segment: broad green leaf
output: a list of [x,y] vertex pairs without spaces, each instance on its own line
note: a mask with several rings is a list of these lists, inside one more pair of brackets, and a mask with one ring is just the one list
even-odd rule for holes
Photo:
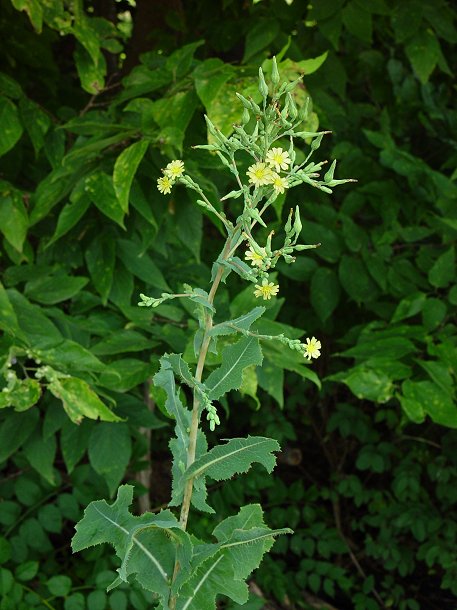
[[205,383],[209,390],[209,398],[215,401],[229,391],[240,387],[242,382],[242,372],[245,367],[252,365],[261,365],[263,357],[258,338],[250,337],[242,337],[236,344],[225,347],[222,353],[222,365],[210,374]]
[[344,289],[351,298],[358,303],[372,302],[378,294],[377,288],[367,271],[365,266],[361,259],[351,256],[343,255],[339,264],[339,279]]
[[74,54],[75,63],[81,83],[83,89],[89,93],[95,95],[101,92],[104,87],[104,80],[106,72],[106,62],[104,56],[100,53],[96,64],[82,45],[77,44]]
[[[32,304],[21,294],[13,289],[8,289],[7,294],[10,302],[13,306],[17,319],[20,330],[16,331],[23,333],[29,341],[38,347],[47,347],[51,345],[55,345],[63,340],[62,336],[58,329],[44,313],[40,307]],[[0,299],[1,297],[1,289],[0,291]]]
[[0,96],[0,123],[2,127],[0,134],[0,156],[6,154],[9,150],[13,148],[22,135],[23,129],[19,116],[18,110],[15,104],[6,97]]
[[17,251],[22,252],[24,241],[27,233],[28,225],[28,216],[24,205],[22,193],[10,185],[8,182],[0,181],[0,196],[2,200],[0,207],[0,230],[8,241]]
[[391,21],[395,36],[396,43],[402,43],[415,34],[421,25],[423,17],[423,5],[420,0],[404,0],[404,1],[396,5],[391,16]]
[[0,281],[0,329],[5,331],[14,336],[19,334],[20,332],[17,316],[8,296],[8,294],[4,287]]
[[391,399],[394,393],[394,387],[391,379],[383,370],[379,370],[362,364],[362,365],[354,367],[348,370],[329,377],[328,379],[340,381],[347,385],[357,398],[370,400],[379,403],[384,403]]
[[424,418],[428,414],[433,421],[444,426],[453,428],[457,428],[457,408],[454,401],[447,391],[443,389],[435,383],[430,381],[419,381],[405,380],[402,385],[402,395],[399,396],[400,402],[405,413],[415,422],[420,423]]
[[197,262],[200,262],[200,255],[201,243],[203,235],[203,216],[201,212],[201,208],[193,202],[190,197],[186,197],[181,200],[175,211],[177,236],[185,247],[189,249]]
[[42,28],[43,16],[43,7],[39,0],[12,0],[12,4],[17,10],[26,12],[34,28],[38,34],[41,33]]
[[36,404],[41,396],[41,387],[39,382],[35,379],[26,378],[22,380],[19,380],[11,390],[0,392],[0,409],[6,407],[13,407],[15,411],[20,412],[27,410]]
[[116,501],[111,505],[102,500],[93,502],[86,508],[83,519],[76,525],[76,533],[72,541],[72,547],[74,552],[99,544],[108,543],[114,546],[117,555],[122,562],[119,572],[120,580],[126,581],[132,574],[144,588],[157,594],[165,608],[168,601],[171,579],[176,558],[180,563],[183,573],[189,572],[189,563],[191,555],[191,545],[189,535],[182,530],[175,516],[168,510],[156,514],[146,513],[138,517],[131,515],[128,509],[133,499],[133,486],[125,485],[119,488]]
[[327,58],[328,54],[327,51],[322,54],[314,58],[306,59],[300,61],[292,62],[290,60],[286,60],[279,65],[279,69],[281,73],[283,66],[292,68],[300,74],[309,75],[317,71]]
[[171,151],[177,151],[181,152],[185,133],[189,123],[198,105],[198,99],[193,89],[188,91],[180,91],[171,96],[156,100],[152,109],[152,117],[157,124],[161,129],[160,134],[160,138],[164,146],[169,146]]
[[[279,23],[277,19],[269,18],[258,19],[248,31],[246,38],[244,54],[243,59],[243,63],[246,63],[258,53],[269,46],[276,38],[280,31]],[[241,90],[240,92],[244,94]]]
[[284,404],[284,396],[283,392],[284,384],[284,369],[274,365],[274,364],[269,361],[268,357],[265,357],[261,367],[257,367],[257,378],[259,386],[274,398],[277,402],[280,408],[283,408]]
[[30,214],[30,225],[34,225],[47,216],[52,209],[70,193],[74,186],[79,181],[86,171],[80,163],[76,169],[74,166],[68,167],[62,166],[59,159],[58,166],[43,179],[38,185],[31,199],[32,208]]
[[166,61],[165,66],[166,70],[170,72],[175,82],[187,74],[192,65],[195,51],[204,44],[204,40],[199,40],[183,46],[172,53]]
[[90,200],[87,196],[83,196],[65,205],[62,209],[59,215],[55,231],[47,246],[49,246],[71,230],[79,221],[83,217],[90,205]]
[[319,388],[322,386],[319,378],[316,373],[312,370],[307,361],[301,353],[297,351],[293,351],[274,341],[269,341],[264,343],[262,348],[265,356],[274,366],[280,369],[292,371],[300,375],[303,379],[307,379],[313,383]]
[[8,418],[0,425],[0,463],[4,462],[12,454],[19,449],[32,433],[35,428],[39,418],[39,412],[33,409],[22,413],[12,413],[8,414]]
[[337,277],[335,273],[332,269],[325,267],[319,267],[312,277],[310,289],[310,299],[314,310],[320,319],[324,322],[330,317],[338,304],[340,297],[340,285]]
[[123,329],[107,335],[103,339],[91,347],[91,352],[97,356],[112,355],[121,353],[142,351],[150,349],[158,344],[142,334],[134,330],[129,330]]
[[197,93],[204,106],[208,112],[212,102],[219,92],[219,91],[234,74],[234,68],[229,64],[227,64],[218,58],[210,58],[201,63],[194,71],[192,75],[194,79]]
[[0,71],[0,89],[7,97],[15,99],[20,99],[23,95],[23,91],[21,87],[17,81],[10,76]]
[[148,147],[149,143],[145,140],[140,141],[132,144],[121,153],[116,160],[114,167],[113,178],[113,183],[115,192],[122,210],[127,213],[129,205],[129,196],[132,182],[138,167]]
[[161,290],[167,291],[171,290],[166,281],[161,271],[152,260],[150,256],[142,251],[138,244],[130,240],[122,239],[117,241],[117,247],[120,258],[128,270],[134,275],[144,281],[147,285],[152,286]]
[[122,423],[105,423],[103,422],[93,427],[89,441],[88,452],[90,462],[95,471],[104,478],[108,486],[111,496],[113,496],[120,482],[125,474],[126,469],[129,463],[132,451],[131,440],[129,429],[127,425]]
[[45,440],[40,432],[37,429],[34,434],[28,440],[24,446],[23,450],[26,457],[32,467],[51,485],[55,485],[55,478],[53,466],[56,454],[57,446],[54,434]]
[[90,199],[99,210],[106,216],[117,223],[121,228],[125,229],[123,218],[125,214],[116,195],[111,177],[107,174],[101,171],[96,171],[85,179],[85,190]]
[[414,71],[422,84],[426,84],[436,65],[441,55],[440,45],[433,31],[429,28],[420,28],[405,48],[406,54],[411,63]]
[[349,32],[364,42],[368,43],[372,43],[372,17],[371,13],[367,11],[363,5],[355,0],[351,0],[343,10],[342,13],[344,23]]
[[256,368],[260,368],[253,366],[245,368],[242,375],[242,384],[239,389],[240,393],[244,395],[250,396],[254,400],[257,411],[261,405],[257,394],[258,386],[258,382]]
[[455,248],[451,247],[436,260],[429,273],[428,278],[431,284],[437,288],[444,288],[453,280],[455,281],[457,277],[457,272],[455,262]]
[[106,305],[111,289],[115,264],[115,239],[114,235],[108,232],[104,232],[98,236],[90,243],[85,252],[85,257],[92,281],[97,291],[102,298],[102,303]]
[[42,304],[49,305],[53,305],[72,298],[88,283],[88,278],[68,275],[62,272],[55,275],[49,275],[36,278],[31,280],[26,284],[24,292],[27,297]]
[[49,391],[57,398],[62,400],[63,406],[68,416],[75,423],[79,423],[84,416],[93,419],[101,418],[101,420],[115,422],[120,420],[100,399],[87,383],[81,379],[73,377],[65,377],[53,380],[48,386]]
[[44,362],[66,372],[82,371],[83,372],[101,372],[105,370],[105,365],[90,351],[82,346],[78,343],[69,339],[64,339],[57,344],[48,346],[44,349],[36,348],[33,352]]
[[41,109],[39,105],[35,103],[26,97],[22,97],[19,103],[19,107],[23,124],[31,140],[36,157],[44,145],[44,137],[48,130],[51,124],[51,118]]
[[75,22],[72,29],[72,33],[85,49],[90,56],[93,63],[97,65],[100,59],[101,52],[100,47],[100,39],[96,30],[93,29],[91,25],[92,21],[85,16],[82,12],[75,13]]
[[408,318],[414,316],[422,310],[426,301],[426,295],[421,292],[416,292],[402,299],[398,305],[392,317],[391,322],[394,323]]
[[422,314],[422,321],[425,328],[429,331],[434,330],[443,320],[447,312],[447,308],[445,303],[440,299],[433,297],[428,297],[423,305]]
[[146,381],[153,374],[156,369],[156,365],[152,363],[133,358],[125,358],[119,360],[113,361],[110,365],[106,366],[99,379],[100,385],[112,390],[119,392],[126,392]]
[[67,419],[67,421],[62,428],[60,436],[60,444],[63,457],[68,473],[72,472],[74,468],[82,458],[88,447],[91,430],[91,425],[87,420],[83,420],[78,425]]
[[72,582],[71,578],[65,575],[55,575],[50,578],[46,583],[47,588],[53,596],[60,597],[66,597],[71,590],[72,586]]
[[352,357],[362,359],[366,359],[371,357],[380,356],[397,360],[403,356],[415,352],[416,348],[412,342],[408,339],[400,336],[394,337],[378,336],[375,334],[369,334],[356,344],[356,345],[339,354],[346,357]]

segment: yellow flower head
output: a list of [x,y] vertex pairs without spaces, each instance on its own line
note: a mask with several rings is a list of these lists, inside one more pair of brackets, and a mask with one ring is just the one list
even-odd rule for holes
[[269,166],[273,168],[278,172],[282,169],[287,170],[289,165],[291,164],[291,160],[287,151],[285,151],[279,147],[277,148],[273,148],[268,151],[266,158],[266,162]]
[[314,337],[310,338],[312,339],[306,338],[306,344],[304,347],[304,357],[310,360],[313,358],[318,358],[320,355],[321,346],[321,342]]
[[174,181],[169,176],[165,175],[157,180],[157,187],[160,193],[165,194],[169,194]]
[[268,184],[271,182],[271,170],[265,163],[261,162],[257,162],[249,167],[247,173],[250,182],[256,187]]
[[272,172],[272,175],[271,184],[276,192],[280,194],[284,193],[285,189],[289,187],[288,180],[285,178],[280,176],[276,172]]
[[270,300],[272,296],[276,296],[279,291],[279,285],[276,285],[272,282],[268,282],[268,279],[263,279],[261,285],[255,285],[256,290],[254,292],[255,297],[257,298],[261,297],[265,300]]
[[264,257],[266,257],[266,252],[264,248],[260,248],[261,254],[257,252],[251,247],[249,247],[245,254],[245,260],[250,261],[252,266],[256,266],[261,267],[263,262]]
[[184,173],[184,164],[182,160],[174,160],[168,163],[164,171],[165,176],[167,176],[174,180],[179,177]]

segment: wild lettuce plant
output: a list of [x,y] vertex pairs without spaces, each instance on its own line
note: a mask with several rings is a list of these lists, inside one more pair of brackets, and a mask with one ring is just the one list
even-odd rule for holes
[[[280,194],[291,188],[306,184],[330,193],[333,187],[348,180],[334,180],[335,160],[321,181],[320,173],[325,162],[312,162],[311,158],[320,145],[325,132],[308,132],[301,129],[307,115],[307,108],[297,108],[292,93],[301,80],[281,83],[276,63],[273,58],[270,89],[259,69],[259,87],[263,105],[237,95],[244,108],[242,124],[234,126],[234,133],[228,138],[206,118],[211,143],[196,147],[215,152],[235,180],[235,188],[223,197],[222,202],[240,198],[243,203],[242,214],[232,219],[209,200],[199,185],[186,171],[183,161],[175,159],[167,165],[157,183],[158,190],[166,196],[177,183],[199,193],[198,205],[215,216],[225,229],[226,238],[218,258],[214,262],[209,290],[185,285],[182,293],[162,293],[160,297],[141,296],[139,306],[154,308],[167,300],[179,298],[189,299],[196,305],[199,324],[193,342],[197,364],[194,373],[181,354],[164,354],[152,382],[166,392],[165,409],[175,422],[175,437],[169,442],[173,457],[171,506],[157,514],[146,513],[136,517],[129,512],[133,497],[133,486],[120,486],[116,501],[110,505],[104,500],[92,502],[76,527],[72,550],[77,551],[102,543],[112,543],[121,562],[117,578],[109,588],[133,579],[156,595],[158,608],[165,610],[211,610],[215,608],[217,595],[223,594],[242,605],[248,598],[247,579],[273,544],[275,536],[292,532],[287,528],[272,530],[264,523],[261,505],[242,506],[237,514],[222,521],[216,519],[211,540],[200,540],[187,531],[190,508],[215,513],[207,500],[207,478],[220,481],[245,472],[256,462],[272,472],[279,446],[276,440],[257,436],[231,439],[209,449],[204,430],[206,424],[213,432],[220,422],[216,403],[226,394],[241,387],[244,368],[262,365],[262,342],[276,341],[285,349],[297,350],[309,361],[320,356],[321,344],[314,336],[303,341],[283,335],[265,335],[256,330],[256,323],[266,310],[260,305],[232,320],[220,320],[215,305],[215,297],[219,287],[233,272],[253,285],[253,293],[261,302],[275,297],[280,289],[270,274],[282,258],[289,265],[295,261],[295,254],[320,245],[299,243],[302,227],[299,209],[291,210],[285,224],[282,245],[274,246],[272,230],[263,244],[257,236],[256,227],[267,227],[267,212]],[[221,353],[221,365],[209,374],[204,373],[208,352]],[[303,162],[296,164],[296,140],[305,140],[310,145]],[[187,386],[193,397],[192,411],[182,403],[181,385]],[[241,172],[239,157],[242,153],[253,159],[246,172]],[[172,511],[179,506],[179,517]]]

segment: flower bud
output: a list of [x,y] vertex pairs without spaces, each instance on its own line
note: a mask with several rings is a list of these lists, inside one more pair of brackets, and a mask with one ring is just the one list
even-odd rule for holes
[[280,78],[275,55],[272,60],[272,64],[271,77],[272,82],[275,87],[279,84]]
[[259,71],[259,90],[264,100],[266,100],[268,96],[268,87],[265,81],[265,80],[262,69],[260,66]]
[[299,207],[297,204],[295,212],[295,218],[293,228],[296,235],[296,237],[298,237],[302,229],[302,225],[300,217]]
[[292,120],[294,120],[297,118],[298,112],[297,108],[294,102],[292,95],[289,93],[286,94],[286,99],[288,100],[289,104],[289,115]]
[[244,125],[248,123],[250,119],[250,114],[248,109],[246,108],[244,108],[242,118],[242,124]]

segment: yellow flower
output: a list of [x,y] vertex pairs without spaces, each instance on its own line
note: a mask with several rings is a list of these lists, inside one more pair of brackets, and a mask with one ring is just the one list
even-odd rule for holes
[[257,298],[261,297],[265,300],[270,300],[272,296],[276,296],[279,291],[279,285],[276,285],[272,282],[269,283],[267,279],[263,279],[261,285],[255,285],[256,290],[254,292],[255,297]]
[[281,169],[287,170],[289,165],[291,164],[291,160],[287,151],[285,151],[281,148],[273,148],[268,151],[266,158],[266,163],[276,170],[279,173]]
[[289,185],[287,179],[274,172],[272,172],[272,175],[271,184],[276,192],[281,194],[285,192],[283,191],[290,186]]
[[317,358],[320,356],[321,342],[314,337],[310,338],[312,339],[307,338],[306,341],[307,342],[304,348],[304,357],[310,360],[313,358]]
[[250,183],[254,184],[256,187],[268,184],[271,182],[271,170],[265,163],[261,162],[257,162],[249,167],[247,173]]
[[261,267],[263,262],[264,257],[266,257],[266,252],[264,248],[260,248],[261,254],[257,253],[252,247],[249,247],[245,254],[245,260],[250,261],[252,266],[256,266]]
[[157,187],[160,193],[164,194],[168,194],[171,192],[171,188],[173,185],[173,180],[168,176],[163,176],[157,180]]
[[165,176],[167,176],[173,180],[181,176],[184,172],[184,164],[182,160],[174,160],[168,163],[164,171]]

